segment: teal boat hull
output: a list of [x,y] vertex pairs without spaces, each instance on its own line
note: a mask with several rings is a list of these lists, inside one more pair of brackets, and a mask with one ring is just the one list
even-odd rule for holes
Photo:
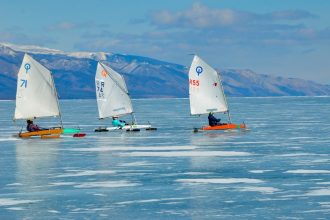
[[76,133],[80,132],[80,129],[70,128],[64,128],[63,130],[63,134],[69,134]]

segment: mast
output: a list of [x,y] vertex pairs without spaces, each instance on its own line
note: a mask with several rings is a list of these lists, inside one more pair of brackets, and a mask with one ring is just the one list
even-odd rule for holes
[[135,124],[133,125],[137,124],[135,116],[136,115],[132,112],[131,114],[132,118],[132,124]]
[[220,77],[220,74],[221,73],[217,72],[218,79],[220,83],[221,91],[224,98],[224,100],[226,104],[228,110],[227,111],[227,112],[229,123],[231,123],[231,118],[228,104],[227,99],[225,95],[223,86],[222,81]]
[[[120,89],[126,93],[129,99],[129,100],[132,110],[131,117],[132,115],[132,124],[136,124],[137,122],[136,123],[136,118],[135,116],[133,107],[131,98],[127,88],[126,89],[125,91],[120,85],[118,85]],[[125,81],[125,80],[123,76],[124,75],[119,74],[123,81],[124,83]],[[113,80],[116,82],[117,85],[119,83],[115,80]],[[127,93],[126,91],[127,89]]]
[[[126,93],[129,98],[130,104],[132,108],[132,114],[131,112],[132,120],[132,124],[137,124],[136,119],[134,112],[132,103],[131,98],[128,92]],[[122,78],[124,77],[122,76],[121,76]]]
[[[54,90],[55,94],[58,107],[59,112],[59,116],[60,120],[61,128],[63,128],[63,123],[62,119],[60,106],[59,103],[58,94],[55,86],[54,86]],[[55,85],[54,80],[52,73],[51,72],[51,77],[53,85],[54,85]]]

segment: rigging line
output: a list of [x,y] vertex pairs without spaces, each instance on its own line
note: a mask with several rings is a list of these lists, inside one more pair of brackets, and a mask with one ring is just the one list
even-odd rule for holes
[[59,112],[59,116],[60,120],[61,128],[63,128],[63,123],[62,118],[61,111],[59,103],[59,99],[57,91],[55,85],[52,73],[50,71],[51,80],[52,78],[53,88],[55,93],[57,104],[57,105]]
[[[122,91],[129,96],[129,94],[127,90],[128,89],[123,88],[118,82],[117,80],[112,77],[114,76],[111,76],[111,73],[110,75],[104,65],[100,62],[101,65],[106,72],[107,74]],[[119,73],[120,77],[124,78],[123,77],[121,74],[120,75]],[[111,67],[110,69],[112,70]]]
[[43,73],[42,75],[43,69],[42,71],[43,67],[50,75],[52,75],[51,71],[46,67],[38,61],[33,58],[33,57],[28,54],[27,55],[29,60],[34,64],[33,67],[34,68],[36,68],[38,75],[41,76],[46,83],[49,87],[51,87],[53,86],[49,83],[48,78],[47,79]]
[[220,77],[220,73],[216,71],[217,72],[217,76],[220,83],[221,91],[224,98],[225,104],[226,102],[227,110],[228,111],[226,111],[228,115],[228,119],[231,124],[231,119],[230,115],[229,108],[228,104],[227,99],[224,93],[224,90],[221,78]]

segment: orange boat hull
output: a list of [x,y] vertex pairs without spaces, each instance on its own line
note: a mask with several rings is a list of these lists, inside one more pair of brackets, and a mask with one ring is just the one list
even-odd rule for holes
[[223,125],[211,126],[207,126],[200,128],[203,130],[221,130],[236,129],[245,129],[246,127],[246,125],[244,124],[225,124]]
[[59,138],[60,136],[63,132],[63,128],[53,128],[51,129],[44,130],[29,132],[19,133],[19,135],[18,136],[22,138],[28,138],[36,136],[40,136],[40,138]]

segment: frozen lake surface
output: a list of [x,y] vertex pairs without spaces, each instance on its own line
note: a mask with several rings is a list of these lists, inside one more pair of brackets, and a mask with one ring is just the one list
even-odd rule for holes
[[[205,132],[193,133],[192,128],[205,124],[207,116],[193,117],[189,115],[189,100],[182,99],[133,100],[137,121],[143,123],[149,122],[157,127],[157,131],[93,133],[94,129],[101,125],[109,125],[111,120],[97,120],[96,100],[65,100],[60,102],[65,127],[79,127],[88,135],[84,138],[74,138],[68,136],[55,140],[28,139],[22,140],[12,136],[20,130],[22,122],[13,123],[14,101],[0,101],[0,219],[7,219],[330,219],[330,97],[288,97],[286,98],[228,98],[233,121],[237,123],[244,121],[252,131],[246,132]],[[35,122],[41,125],[49,125],[49,119]]]

